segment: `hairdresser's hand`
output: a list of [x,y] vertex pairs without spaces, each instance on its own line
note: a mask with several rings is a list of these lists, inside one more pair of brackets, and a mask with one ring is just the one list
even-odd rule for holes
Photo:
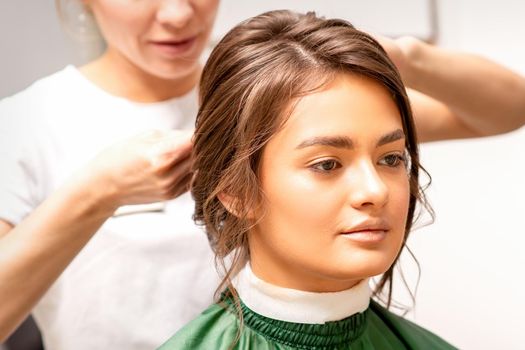
[[405,36],[395,39],[394,39],[379,35],[374,35],[374,37],[383,47],[399,71],[406,85],[410,85],[411,79],[411,65],[415,64],[417,48],[422,42],[414,37]]
[[104,191],[104,205],[116,208],[123,205],[150,203],[174,198],[187,191],[191,176],[190,171],[191,163],[192,133],[188,131],[150,131],[136,136],[109,147],[101,153],[81,171],[74,177],[74,181],[79,181],[82,186],[89,186],[95,191]]

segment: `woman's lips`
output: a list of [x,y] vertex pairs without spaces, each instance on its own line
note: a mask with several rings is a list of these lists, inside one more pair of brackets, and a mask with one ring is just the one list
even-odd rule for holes
[[341,235],[348,239],[352,240],[356,242],[367,243],[377,243],[384,240],[390,230],[390,227],[385,219],[367,219],[359,223],[352,225],[341,232]]
[[345,232],[341,233],[341,235],[348,239],[358,242],[365,243],[376,243],[384,240],[389,230],[383,229],[365,229],[357,231]]
[[194,46],[197,40],[197,36],[195,36],[190,38],[182,40],[174,41],[170,40],[152,41],[149,42],[152,47],[158,52],[162,55],[169,58],[175,58],[184,54],[190,51]]

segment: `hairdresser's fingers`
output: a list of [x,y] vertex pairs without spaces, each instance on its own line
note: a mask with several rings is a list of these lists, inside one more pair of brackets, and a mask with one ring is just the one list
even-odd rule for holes
[[163,175],[165,178],[171,179],[171,183],[175,183],[180,178],[186,175],[191,169],[193,159],[192,161],[191,153],[184,158],[180,159],[175,163],[174,163],[167,169]]
[[414,37],[408,36],[404,36],[394,39],[379,35],[373,35],[383,47],[392,61],[396,66],[405,84],[411,87],[418,77],[414,68],[417,67],[417,62],[421,46],[426,44],[420,40]]
[[160,171],[168,169],[182,160],[186,159],[187,157],[191,155],[192,145],[192,138],[193,132],[187,130],[183,131],[179,130],[164,131],[163,134],[158,137],[148,150],[154,166],[158,167]]
[[400,69],[404,64],[405,59],[402,51],[399,45],[396,40],[379,34],[373,34],[372,36],[379,42],[395,65]]
[[169,186],[168,184],[170,190],[180,182],[184,178],[190,173],[192,164],[192,159],[189,155],[188,157],[180,161],[171,168],[163,177],[169,182]]
[[112,189],[112,199],[116,205],[141,204],[163,200],[170,191],[174,183],[176,183],[188,173],[192,144],[191,139],[192,131],[164,131],[160,130],[145,132],[121,141],[107,148],[97,155],[92,161],[79,171],[75,179],[83,184],[87,181],[91,187]]
[[175,198],[187,192],[190,188],[191,181],[192,177],[192,173],[188,173],[185,177],[180,180],[176,185],[174,185],[171,191],[171,198]]

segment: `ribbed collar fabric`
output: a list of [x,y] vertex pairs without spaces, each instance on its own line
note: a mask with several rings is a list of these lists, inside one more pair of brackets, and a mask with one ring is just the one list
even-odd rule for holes
[[362,313],[369,307],[371,292],[367,278],[350,289],[338,292],[315,293],[285,288],[273,285],[258,278],[252,271],[248,262],[233,280],[233,284],[243,304],[253,312],[268,318],[287,322],[309,324],[321,324],[341,320],[356,314]]

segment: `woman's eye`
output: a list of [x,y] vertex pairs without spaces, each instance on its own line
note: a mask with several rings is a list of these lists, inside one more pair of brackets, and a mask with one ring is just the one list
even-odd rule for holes
[[380,164],[385,165],[391,167],[396,167],[400,165],[401,163],[405,163],[406,159],[404,155],[400,154],[390,154],[388,155],[387,155],[381,159]]
[[335,160],[324,160],[311,165],[311,168],[317,171],[326,172],[328,172],[336,169],[341,167],[340,163]]

